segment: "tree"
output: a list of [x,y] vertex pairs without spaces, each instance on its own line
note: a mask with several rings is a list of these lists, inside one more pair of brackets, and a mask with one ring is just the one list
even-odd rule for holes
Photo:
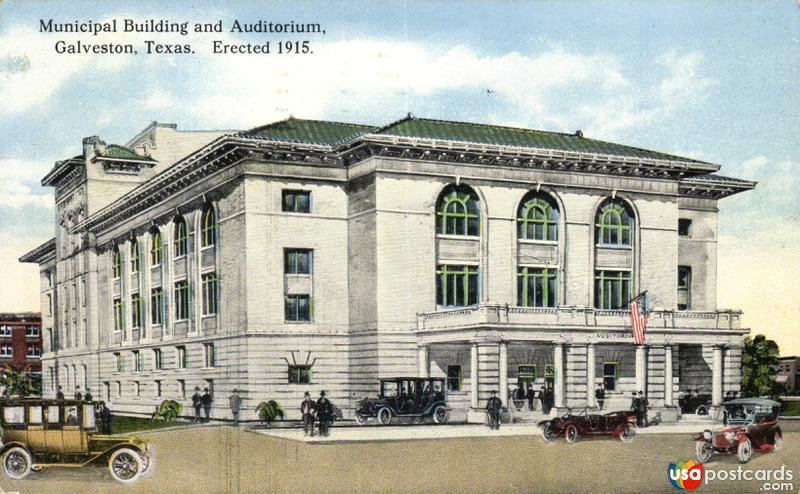
[[776,342],[768,339],[760,333],[753,338],[749,336],[745,338],[742,356],[742,395],[749,397],[766,395],[771,396],[777,396],[784,391],[784,385],[775,380],[779,361],[779,348]]
[[10,366],[5,366],[0,371],[0,387],[7,391],[8,396],[23,397],[34,395],[35,396],[41,395],[41,376],[30,372],[27,367],[23,370],[18,370]]

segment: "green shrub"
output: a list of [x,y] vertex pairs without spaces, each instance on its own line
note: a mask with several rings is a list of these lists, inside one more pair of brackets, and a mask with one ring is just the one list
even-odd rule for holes
[[182,404],[179,403],[173,400],[165,400],[155,408],[152,418],[155,420],[174,421],[182,414]]
[[283,420],[284,416],[284,412],[278,403],[274,400],[268,400],[270,401],[260,403],[256,408],[260,422],[267,424],[269,426],[276,420]]

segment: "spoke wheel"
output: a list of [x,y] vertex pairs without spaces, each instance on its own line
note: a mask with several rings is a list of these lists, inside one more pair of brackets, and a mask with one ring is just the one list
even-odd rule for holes
[[367,422],[367,417],[359,414],[356,414],[356,420],[358,424],[363,425]]
[[542,427],[542,435],[543,439],[547,442],[553,442],[556,438],[556,434],[554,433],[552,424],[548,423]]
[[433,415],[433,419],[435,423],[440,424],[447,422],[448,418],[447,410],[445,406],[439,404],[434,410]]
[[783,447],[783,442],[782,437],[780,434],[776,434],[774,438],[774,445],[773,449],[775,452],[779,452]]
[[699,463],[705,463],[710,461],[712,457],[713,453],[712,447],[709,443],[704,440],[699,440],[696,444],[696,456]]
[[422,420],[423,420],[421,416],[413,416],[411,420],[412,424],[413,424],[417,425],[422,424]]
[[568,443],[575,443],[578,439],[579,433],[578,435],[578,430],[576,426],[572,424],[566,427],[565,434],[565,438]]
[[695,413],[698,415],[707,415],[708,411],[706,406],[705,405],[701,405],[696,408]]
[[390,409],[384,407],[379,410],[377,416],[379,423],[386,425],[390,424],[392,416]]
[[109,460],[109,469],[113,477],[118,481],[124,483],[129,483],[134,482],[142,471],[142,465],[141,458],[138,452],[128,448],[121,448],[113,453]]
[[745,463],[749,461],[752,456],[753,451],[752,449],[752,445],[749,439],[745,439],[739,443],[737,454],[738,458],[741,463]]
[[7,451],[3,457],[3,466],[8,477],[17,480],[25,478],[31,471],[32,463],[31,456],[24,448],[18,447],[12,447]]
[[633,440],[635,435],[635,431],[632,427],[628,426],[624,426],[621,432],[619,437],[621,441],[627,443]]

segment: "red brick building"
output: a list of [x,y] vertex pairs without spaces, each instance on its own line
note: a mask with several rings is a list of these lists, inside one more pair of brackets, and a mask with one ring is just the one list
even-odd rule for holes
[[9,365],[19,370],[23,370],[28,366],[30,372],[41,373],[42,338],[41,317],[39,313],[0,313],[0,367]]

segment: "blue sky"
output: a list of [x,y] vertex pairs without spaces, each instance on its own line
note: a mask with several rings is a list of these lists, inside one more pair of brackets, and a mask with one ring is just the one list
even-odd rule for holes
[[[581,129],[589,136],[721,163],[723,174],[760,181],[757,190],[723,200],[720,218],[719,306],[744,308],[746,325],[777,338],[788,352],[800,353],[797,335],[800,298],[798,141],[800,10],[796,2],[488,2],[234,2],[201,4],[197,2],[34,2],[7,0],[0,5],[0,130],[4,138],[0,151],[0,269],[22,278],[35,276],[35,269],[14,263],[16,256],[53,235],[52,193],[37,184],[54,161],[80,153],[80,138],[95,134],[121,144],[153,120],[177,123],[180,128],[243,129],[289,116],[384,124],[411,112],[425,117],[505,124],[562,131]],[[81,42],[132,42],[140,48],[144,39],[193,45],[197,54],[136,56],[56,55],[52,48],[57,39],[76,40],[76,35],[37,33],[39,18],[66,21],[128,17],[197,22],[230,21],[319,22],[327,34],[310,37],[315,54],[307,57],[210,55],[211,40],[276,43],[283,36],[222,34],[80,36]],[[35,282],[0,290],[0,310],[31,309],[37,305]]]

